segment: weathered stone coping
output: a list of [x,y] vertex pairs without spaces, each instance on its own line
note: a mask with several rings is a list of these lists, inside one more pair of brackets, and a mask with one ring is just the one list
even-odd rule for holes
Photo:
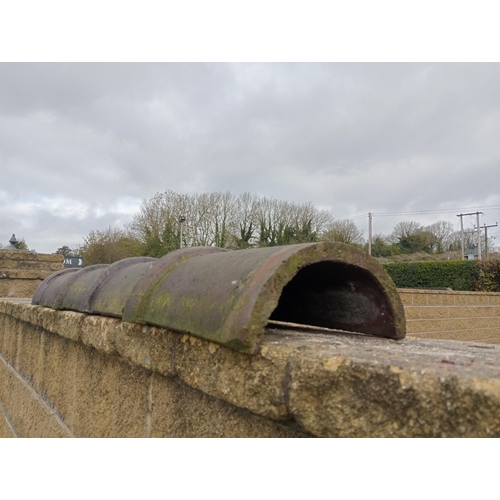
[[336,334],[306,333],[287,330],[269,329],[260,350],[254,355],[243,354],[191,336],[176,334],[164,329],[126,323],[117,319],[49,309],[30,305],[28,299],[0,299],[0,312],[113,356],[119,356],[131,362],[169,377],[178,377],[187,384],[207,394],[274,420],[296,420],[302,428],[313,435],[337,437],[461,437],[500,436],[500,347],[469,342],[406,339],[399,341],[352,334]]

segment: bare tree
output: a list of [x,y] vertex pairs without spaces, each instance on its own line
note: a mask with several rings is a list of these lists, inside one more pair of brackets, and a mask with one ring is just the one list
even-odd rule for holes
[[69,257],[73,256],[73,250],[69,247],[65,245],[56,250],[55,254],[63,255],[65,257]]
[[183,246],[216,246],[235,249],[248,248],[252,246],[267,246],[316,241],[328,222],[333,218],[328,211],[318,209],[311,203],[298,204],[272,198],[260,197],[246,192],[237,197],[229,192],[212,192],[189,195],[184,195],[168,190],[163,193],[157,193],[153,198],[143,201],[139,212],[133,218],[128,227],[128,236],[143,243],[146,254],[158,257],[180,246],[180,232],[179,217],[183,216]]
[[299,204],[271,198],[260,198],[256,205],[255,217],[258,228],[258,246],[269,246],[318,241],[320,233],[328,222],[332,220],[331,214],[324,210],[319,210],[311,203],[307,203]]
[[[192,206],[188,199],[187,195],[179,194],[167,189],[164,193],[157,193],[153,198],[143,201],[139,212],[133,216],[132,220],[127,229],[129,237],[135,239],[143,244],[146,255],[150,255],[155,257],[159,257],[175,249],[180,247],[180,227],[179,217],[185,217],[188,221],[191,217],[187,212],[191,210]],[[185,239],[190,237],[189,231],[184,234]]]
[[92,231],[85,237],[83,244],[80,249],[80,253],[84,261],[86,266],[97,264],[109,264],[125,258],[141,255],[143,252],[143,247],[139,241],[129,237],[123,229],[119,229],[110,227],[101,231]]
[[423,226],[415,221],[402,221],[397,224],[388,238],[391,243],[399,243],[401,239],[403,239],[414,236],[423,230]]
[[364,240],[363,233],[352,220],[346,219],[339,219],[330,223],[322,234],[321,239],[325,241],[337,242],[349,244],[363,244]]
[[438,253],[443,253],[446,249],[448,240],[450,236],[453,232],[453,226],[450,222],[444,221],[439,221],[424,228],[432,234],[432,246],[433,252]]
[[230,248],[237,249],[242,249],[251,247],[255,245],[256,241],[257,222],[255,214],[257,205],[259,201],[257,195],[246,192],[236,198],[234,206],[234,217],[233,224],[231,228],[231,237]]

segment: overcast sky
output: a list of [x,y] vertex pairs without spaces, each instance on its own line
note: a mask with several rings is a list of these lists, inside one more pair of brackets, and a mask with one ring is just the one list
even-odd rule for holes
[[[330,208],[337,218],[357,217],[356,224],[367,233],[367,213],[430,211],[437,212],[393,217],[374,215],[374,232],[388,233],[399,220],[416,220],[424,224],[447,219],[458,229],[457,212],[484,211],[480,224],[494,224],[500,217],[500,64],[346,63],[299,64],[117,63],[4,63],[0,65],[0,242],[5,246],[13,233],[39,252],[53,253],[61,245],[78,246],[88,231],[126,224],[138,209],[142,200],[167,189],[183,192],[230,191],[236,194],[246,191],[296,202],[312,202],[320,208]],[[467,216],[464,221],[467,228],[476,221]]]

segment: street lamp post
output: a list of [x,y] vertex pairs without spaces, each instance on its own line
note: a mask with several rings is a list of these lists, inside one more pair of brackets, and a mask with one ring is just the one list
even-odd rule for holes
[[180,225],[180,247],[178,248],[182,248],[183,246],[183,224],[186,220],[187,219],[183,216],[180,216],[178,220],[178,221]]

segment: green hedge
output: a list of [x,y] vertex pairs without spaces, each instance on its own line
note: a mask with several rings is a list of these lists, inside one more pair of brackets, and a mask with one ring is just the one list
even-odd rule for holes
[[500,260],[497,259],[493,260],[478,261],[479,275],[478,279],[474,281],[474,289],[477,291],[500,292]]
[[403,262],[383,263],[384,267],[398,288],[450,288],[454,290],[471,291],[476,290],[478,280],[480,275],[479,268],[476,261],[462,260],[442,260],[440,261],[408,262]]

